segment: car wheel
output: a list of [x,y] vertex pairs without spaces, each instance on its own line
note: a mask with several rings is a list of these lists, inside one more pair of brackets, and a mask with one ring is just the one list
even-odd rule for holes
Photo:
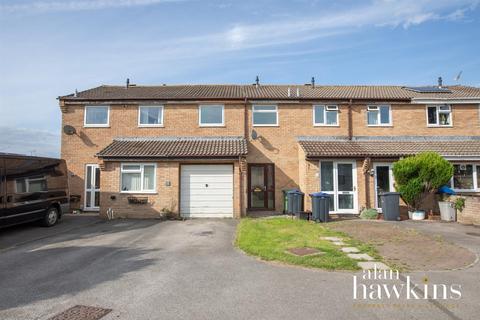
[[48,209],[43,221],[43,225],[47,227],[50,227],[56,224],[59,218],[59,213],[57,208],[53,207],[52,207]]

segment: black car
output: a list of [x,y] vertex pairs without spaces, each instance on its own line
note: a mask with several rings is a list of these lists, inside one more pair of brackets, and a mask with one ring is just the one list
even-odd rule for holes
[[65,160],[0,153],[0,227],[40,220],[44,226],[49,227],[55,225],[64,213],[69,212],[69,201],[68,174]]

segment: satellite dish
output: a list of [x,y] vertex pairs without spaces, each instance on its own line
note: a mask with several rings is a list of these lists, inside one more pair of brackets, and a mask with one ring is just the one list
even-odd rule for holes
[[69,125],[65,125],[63,128],[63,132],[67,135],[72,135],[76,134],[76,130],[73,126]]
[[254,130],[252,130],[251,135],[252,140],[256,140],[258,137],[258,135],[256,131]]

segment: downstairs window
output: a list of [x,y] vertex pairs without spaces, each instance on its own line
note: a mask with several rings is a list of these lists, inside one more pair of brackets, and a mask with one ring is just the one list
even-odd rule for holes
[[121,164],[121,192],[130,193],[151,193],[155,192],[156,164]]

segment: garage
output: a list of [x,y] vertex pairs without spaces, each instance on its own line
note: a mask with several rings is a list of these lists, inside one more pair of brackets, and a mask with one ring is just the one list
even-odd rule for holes
[[181,165],[180,188],[180,212],[182,217],[203,217],[207,218],[222,217],[233,217],[233,165],[208,164],[210,165]]

